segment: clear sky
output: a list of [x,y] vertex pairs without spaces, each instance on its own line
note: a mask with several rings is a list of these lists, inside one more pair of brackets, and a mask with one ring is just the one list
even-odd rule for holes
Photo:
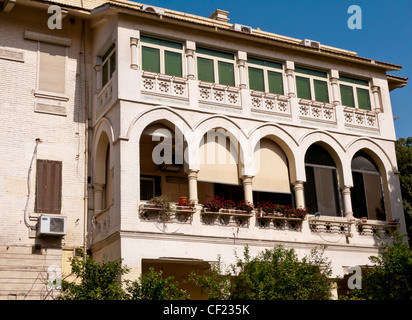
[[[390,73],[395,75],[409,78],[409,84],[403,88],[392,91],[391,96],[393,115],[400,118],[395,120],[395,127],[397,138],[412,136],[412,0],[257,0],[253,1],[249,0],[148,0],[138,2],[207,17],[216,9],[221,9],[229,11],[230,22],[246,25],[266,31],[295,38],[316,40],[323,44],[357,52],[360,56],[386,62],[402,65],[404,69]],[[349,29],[347,20],[353,15],[347,11],[351,5],[358,5],[361,9],[362,29]]]

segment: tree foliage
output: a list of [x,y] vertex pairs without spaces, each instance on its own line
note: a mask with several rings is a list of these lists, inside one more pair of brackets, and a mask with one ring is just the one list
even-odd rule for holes
[[167,300],[188,299],[189,297],[184,290],[179,289],[179,283],[172,277],[162,278],[162,272],[157,272],[152,268],[147,272],[142,274],[139,279],[134,281],[128,280],[121,280],[121,276],[129,273],[130,269],[122,265],[121,260],[109,261],[105,259],[100,263],[95,261],[88,255],[83,254],[78,258],[71,258],[72,273],[76,276],[76,280],[72,281],[62,280],[60,300],[162,300]]
[[[400,138],[396,141],[395,146],[398,168],[400,174],[399,178],[400,182],[406,221],[408,228],[409,239],[412,241],[412,176],[412,136],[407,138]],[[410,244],[412,245],[411,241]]]
[[249,248],[245,246],[243,259],[237,257],[236,263],[231,265],[227,273],[223,274],[220,262],[213,268],[211,275],[201,275],[191,274],[191,281],[201,286],[203,291],[208,294],[211,299],[228,299],[237,300],[241,299],[254,300],[306,300],[327,299],[331,298],[329,278],[331,274],[330,262],[323,258],[323,250],[314,249],[309,256],[299,259],[294,249],[286,249],[281,246],[275,246],[272,250],[266,249],[253,258],[249,254]]
[[372,256],[368,259],[374,264],[374,268],[362,277],[362,289],[355,289],[351,296],[356,299],[385,300],[408,300],[412,299],[412,253],[408,246],[407,242],[403,241],[405,235],[401,235],[396,231],[392,233],[392,242],[382,243],[382,252],[377,256]]

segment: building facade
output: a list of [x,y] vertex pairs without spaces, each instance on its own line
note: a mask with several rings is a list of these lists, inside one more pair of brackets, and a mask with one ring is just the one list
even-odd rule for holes
[[[389,91],[406,85],[407,79],[393,76],[386,72],[401,70],[401,66],[361,57],[354,52],[326,46],[315,41],[289,38],[230,22],[227,11],[217,10],[208,18],[126,1],[17,1],[3,1],[1,17],[0,69],[6,88],[0,94],[3,112],[4,155],[1,176],[3,184],[2,196],[6,210],[1,223],[4,232],[0,235],[2,275],[1,298],[40,298],[53,296],[53,287],[41,285],[37,278],[49,279],[56,268],[68,273],[68,259],[79,248],[87,249],[95,259],[121,259],[132,270],[128,277],[134,278],[152,266],[180,280],[193,270],[205,273],[219,257],[229,265],[247,244],[252,254],[280,243],[303,256],[316,246],[326,246],[325,255],[331,260],[334,276],[344,276],[350,267],[368,265],[370,256],[378,254],[377,232],[387,239],[387,230],[395,226],[406,233],[394,146],[396,139]],[[39,233],[41,217],[66,217],[64,235],[45,236]],[[215,196],[238,203],[244,201],[254,203],[254,211],[213,210],[209,205]],[[46,12],[53,4],[62,10],[62,27],[51,29],[47,24],[54,11]],[[167,196],[171,206],[166,213],[149,205],[156,196]],[[278,205],[268,213],[261,207],[264,202]],[[293,217],[294,209],[307,209],[307,215]],[[194,299],[202,297],[196,288],[187,287]],[[16,127],[10,117],[24,124]]]

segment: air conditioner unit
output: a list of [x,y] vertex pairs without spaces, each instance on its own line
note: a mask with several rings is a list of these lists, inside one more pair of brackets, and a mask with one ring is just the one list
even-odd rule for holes
[[320,49],[320,42],[307,39],[303,39],[305,40],[302,40],[301,44],[306,46],[315,48]]
[[154,13],[161,15],[164,15],[164,9],[153,6],[147,5],[142,5],[142,8],[140,8],[144,11],[146,11]]
[[243,25],[235,23],[236,24],[233,24],[232,28],[237,31],[248,33],[252,34],[252,28],[248,26]]
[[66,235],[66,217],[64,216],[45,215],[41,215],[38,220],[37,229],[37,235],[40,236],[61,236]]

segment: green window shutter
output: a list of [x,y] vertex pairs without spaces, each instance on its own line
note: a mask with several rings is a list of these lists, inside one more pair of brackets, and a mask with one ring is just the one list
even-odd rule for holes
[[325,78],[327,78],[327,73],[325,72],[309,69],[299,67],[295,67],[295,73],[307,74],[308,75],[320,77]]
[[315,96],[315,100],[321,102],[327,102],[328,104],[329,100],[328,89],[327,82],[318,80],[314,80],[314,86]]
[[160,51],[157,49],[143,46],[142,49],[142,69],[145,71],[160,73]]
[[353,89],[351,86],[341,85],[340,84],[341,102],[343,106],[346,106],[351,107],[355,107],[355,105],[353,93]]
[[309,99],[309,100],[313,99],[311,98],[310,79],[297,76],[296,75],[296,80],[297,94],[298,98]]
[[108,76],[108,68],[109,68],[108,64],[109,64],[107,60],[103,65],[102,68],[102,87],[104,87],[107,83],[109,79]]
[[213,60],[198,57],[197,59],[198,77],[199,80],[213,83],[215,82],[214,77],[214,67]]
[[369,92],[368,90],[360,88],[356,88],[358,101],[358,106],[360,109],[371,110],[371,106]]
[[164,53],[165,57],[165,74],[174,76],[178,76],[181,77],[182,75],[182,58],[180,53],[173,52],[169,51],[165,51]]
[[234,68],[234,64],[220,61],[218,61],[219,84],[227,85],[231,86],[235,86]]
[[141,36],[140,39],[141,42],[143,42],[156,45],[168,47],[176,49],[183,49],[183,45],[182,44],[177,42],[171,41],[155,38],[145,36]]
[[248,68],[249,78],[249,88],[252,90],[265,91],[264,84],[264,79],[263,70],[250,67]]
[[197,54],[198,53],[203,54],[225,59],[234,60],[234,55],[230,53],[218,51],[206,48],[198,47],[196,49]]
[[281,73],[276,72],[268,71],[268,77],[269,91],[270,93],[279,94],[284,94],[283,85],[283,78]]

